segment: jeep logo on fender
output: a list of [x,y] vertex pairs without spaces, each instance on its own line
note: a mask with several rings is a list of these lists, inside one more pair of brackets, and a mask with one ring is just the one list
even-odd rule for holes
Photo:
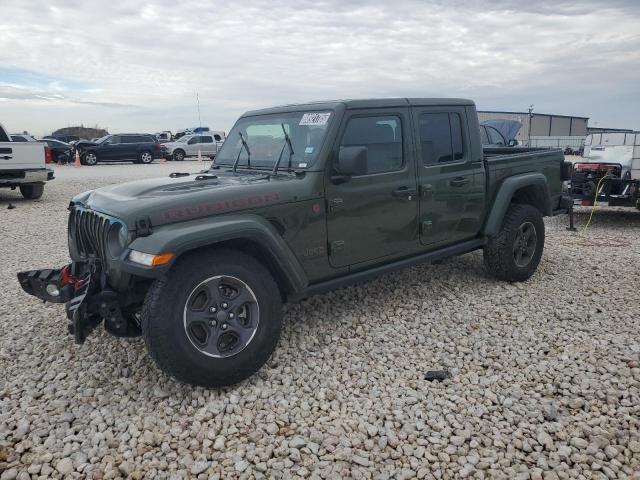
[[239,197],[234,199],[222,200],[215,202],[199,204],[185,207],[178,207],[169,209],[162,212],[162,216],[167,220],[183,220],[196,218],[222,212],[262,206],[275,203],[280,200],[281,196],[278,192],[267,193],[267,194],[244,197]]

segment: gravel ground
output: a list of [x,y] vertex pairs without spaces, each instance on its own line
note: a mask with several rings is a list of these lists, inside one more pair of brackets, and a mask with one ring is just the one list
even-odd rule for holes
[[[22,292],[14,276],[18,270],[61,265],[67,261],[65,234],[67,201],[75,193],[109,183],[200,168],[194,161],[181,164],[82,167],[58,167],[58,178],[47,186],[42,201],[26,202],[15,192],[0,190],[1,273],[0,318],[0,478],[313,478],[502,478],[509,479],[640,478],[640,211],[606,208],[598,210],[585,236],[565,231],[566,217],[547,220],[547,246],[538,272],[526,284],[504,284],[485,277],[479,251],[436,265],[407,269],[356,287],[348,288],[287,306],[282,340],[275,355],[255,377],[233,388],[212,391],[181,385],[159,372],[147,355],[141,339],[115,339],[99,329],[80,347],[66,333],[63,306],[42,304]],[[423,380],[425,370],[447,368],[453,376],[442,383]],[[577,226],[584,226],[588,210],[577,211]]]

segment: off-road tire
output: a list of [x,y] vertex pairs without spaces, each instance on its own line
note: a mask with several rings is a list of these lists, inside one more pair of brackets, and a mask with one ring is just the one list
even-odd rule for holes
[[176,161],[182,161],[184,160],[186,155],[184,151],[179,149],[173,152],[173,160]]
[[[249,377],[261,368],[276,348],[280,334],[282,315],[282,302],[279,289],[271,273],[256,258],[235,250],[221,249],[191,253],[178,260],[167,273],[154,282],[147,293],[142,312],[142,335],[148,350],[158,367],[168,374],[183,382],[204,387],[220,387],[235,384]],[[218,275],[233,276],[248,285],[255,296],[259,309],[259,320],[256,332],[245,348],[231,357],[217,358],[206,355],[194,345],[187,335],[184,322],[185,306],[194,288],[207,279]]]
[[[491,275],[501,280],[512,282],[520,282],[529,279],[537,269],[543,252],[545,235],[545,229],[542,215],[538,209],[530,205],[524,204],[511,204],[505,214],[501,228],[497,235],[489,238],[487,244],[484,248],[484,263],[487,270]],[[532,224],[535,229],[536,241],[535,250],[528,264],[524,266],[519,266],[514,256],[514,247],[519,228],[528,223]]]
[[31,184],[27,185],[23,185],[19,186],[20,191],[22,195],[25,199],[30,199],[32,200],[41,198],[43,194],[44,188],[44,184]]

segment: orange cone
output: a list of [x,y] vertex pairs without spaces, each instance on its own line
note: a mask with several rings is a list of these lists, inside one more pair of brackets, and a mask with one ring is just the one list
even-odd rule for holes
[[81,166],[81,162],[79,152],[80,151],[76,150],[75,158],[74,167],[78,168]]

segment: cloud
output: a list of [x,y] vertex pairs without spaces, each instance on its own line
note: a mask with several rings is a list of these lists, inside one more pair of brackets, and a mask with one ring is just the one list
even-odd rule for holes
[[269,105],[321,99],[390,96],[462,96],[475,99],[482,109],[523,110],[533,102],[537,111],[588,116],[602,124],[640,128],[640,38],[636,32],[640,14],[639,1],[540,1],[509,0],[476,2],[459,0],[385,2],[381,0],[272,2],[264,0],[250,0],[239,3],[197,0],[167,1],[115,0],[99,5],[73,0],[55,0],[44,5],[36,0],[4,0],[2,9],[0,47],[0,63],[42,79],[22,86],[0,69],[0,88],[19,87],[32,99],[7,97],[2,109],[21,123],[14,128],[50,130],[59,126],[60,117],[51,113],[58,110],[66,122],[110,124],[117,130],[170,130],[198,123],[195,96],[199,93],[203,123],[227,130],[242,111]]

